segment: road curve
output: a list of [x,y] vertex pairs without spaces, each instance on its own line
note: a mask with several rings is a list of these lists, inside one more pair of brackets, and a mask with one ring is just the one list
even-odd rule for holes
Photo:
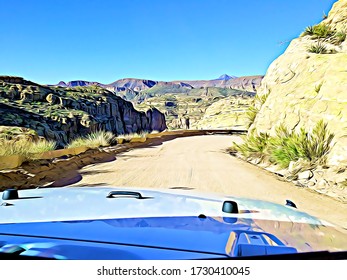
[[197,191],[213,192],[258,199],[284,204],[286,199],[294,201],[299,209],[317,217],[347,228],[347,204],[335,200],[307,189],[295,186],[291,183],[280,181],[273,175],[257,167],[231,156],[226,152],[226,148],[234,141],[240,141],[239,136],[215,135],[209,136],[198,136],[178,138],[162,143],[161,145],[135,149],[117,155],[117,159],[115,161],[87,166],[80,170],[82,180],[71,186],[109,184],[116,186],[153,188],[167,188],[181,186],[193,188]]

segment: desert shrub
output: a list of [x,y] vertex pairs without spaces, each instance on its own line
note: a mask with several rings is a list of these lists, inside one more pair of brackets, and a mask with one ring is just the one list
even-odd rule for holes
[[7,140],[13,140],[14,138],[28,135],[29,136],[35,136],[36,134],[37,133],[33,130],[29,129],[24,129],[20,127],[2,126],[0,126],[0,138],[7,138]]
[[57,145],[55,141],[45,140],[39,140],[41,141],[32,142],[29,149],[30,153],[30,154],[34,154],[37,153],[37,154],[49,151],[55,150]]
[[304,36],[308,35],[313,37],[314,38],[327,38],[331,37],[335,35],[335,31],[331,30],[331,28],[327,25],[323,23],[322,23],[315,25],[306,27],[302,35]]
[[280,126],[276,128],[276,135],[271,138],[268,143],[268,147],[269,157],[270,162],[277,164],[282,167],[288,167],[291,161],[296,161],[300,158],[304,158],[305,156],[304,152],[301,147],[303,141],[305,141],[306,132],[302,129],[299,133],[290,132],[284,125],[280,125]]
[[312,36],[314,34],[314,30],[313,26],[308,26],[308,28],[307,26],[302,34],[302,36],[306,36],[307,35]]
[[148,134],[148,132],[147,132],[143,131],[145,132],[135,133],[120,135],[118,135],[117,138],[121,138],[126,140],[124,141],[129,141],[134,138],[142,138],[147,136]]
[[250,127],[252,125],[259,111],[259,109],[257,109],[254,105],[250,105],[252,106],[249,106],[245,114],[248,121]]
[[346,37],[346,33],[341,31],[340,31],[336,33],[332,39],[332,42],[337,45],[338,45],[345,41]]
[[313,36],[317,38],[327,38],[333,36],[335,33],[329,26],[323,23],[313,26],[314,32]]
[[0,139],[0,156],[20,155],[25,157],[27,159],[31,159],[36,158],[34,154],[41,153],[53,150],[56,148],[56,142],[53,141],[41,140],[33,142],[28,141],[25,139],[20,139],[16,141],[11,140],[9,139],[4,138]]
[[296,161],[301,158],[310,162],[313,164],[325,164],[326,158],[331,148],[331,144],[335,134],[329,132],[327,128],[327,124],[321,120],[316,125],[311,132],[307,132],[303,127],[299,132],[289,132],[283,125],[277,130],[281,130],[285,133],[281,133],[276,130],[276,136],[270,139],[268,149],[270,156],[270,162],[271,160],[282,167],[288,167],[291,160],[292,161]]
[[263,105],[266,101],[268,97],[270,92],[269,93],[261,95],[256,95],[255,99],[255,103],[258,104]]
[[300,159],[304,159],[312,164],[325,164],[327,156],[330,151],[334,134],[329,132],[327,125],[323,120],[320,120],[310,132],[307,131],[302,127],[299,132],[289,131],[283,124],[277,127],[275,131],[275,135],[270,137],[267,133],[262,133],[258,134],[254,131],[243,138],[244,143],[240,145],[234,144],[237,151],[247,158],[257,157],[261,159],[267,159],[271,162],[284,168],[288,167],[291,161],[296,161]]
[[243,136],[243,140],[244,140],[243,144],[238,144],[234,142],[232,147],[243,155],[244,157],[249,158],[258,158],[262,159],[267,155],[266,150],[269,138],[269,134],[265,133],[261,133],[257,134],[255,130],[254,130],[246,136]]
[[318,43],[313,44],[309,47],[308,47],[307,51],[313,53],[321,54],[325,54],[328,53],[328,50],[324,44],[320,42],[316,42]]
[[84,137],[79,137],[75,139],[70,142],[67,147],[70,148],[85,146],[91,148],[95,148],[107,146],[111,145],[112,141],[115,136],[112,132],[101,131],[97,131],[90,134]]
[[313,129],[312,132],[305,133],[307,137],[303,140],[301,148],[302,148],[306,159],[310,160],[312,162],[317,162],[320,164],[324,164],[327,156],[331,149],[331,145],[334,137],[334,134],[329,131],[327,127],[327,123],[322,120],[320,120]]
[[248,108],[245,114],[249,124],[248,123],[249,127],[252,125],[256,117],[256,116],[267,99],[268,95],[269,97],[270,92],[266,93],[268,94],[260,95],[256,95],[252,102],[252,103]]

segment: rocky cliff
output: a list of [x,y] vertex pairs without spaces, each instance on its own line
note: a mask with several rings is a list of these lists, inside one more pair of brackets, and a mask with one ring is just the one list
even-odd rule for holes
[[301,126],[310,129],[321,119],[328,123],[328,128],[335,133],[334,145],[328,159],[328,165],[347,165],[347,41],[346,37],[347,27],[347,0],[339,0],[333,6],[327,18],[318,25],[308,27],[299,38],[293,40],[283,55],[282,55],[271,64],[258,91],[258,95],[268,95],[267,99],[257,116],[251,129],[273,133],[276,126],[284,124],[291,129],[298,130]]
[[261,82],[264,76],[256,75],[257,76],[252,76],[238,77],[234,79],[229,80],[225,85],[227,87],[235,89],[242,90],[250,92],[257,92],[257,91],[261,84]]
[[61,87],[44,86],[16,77],[0,76],[0,125],[26,127],[35,130],[39,135],[51,140],[56,140],[59,146],[63,146],[75,137],[87,134],[93,131],[100,130],[110,131],[116,134],[125,134],[146,131],[158,130],[159,131],[166,129],[166,124],[164,115],[154,108],[150,109],[146,112],[140,112],[134,109],[132,103],[124,100],[112,92],[98,86],[80,87],[73,87],[69,88]]

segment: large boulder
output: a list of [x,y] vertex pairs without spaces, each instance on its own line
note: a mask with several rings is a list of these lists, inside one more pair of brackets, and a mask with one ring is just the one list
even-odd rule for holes
[[150,108],[146,113],[148,120],[149,118],[150,125],[150,129],[153,130],[162,131],[166,129],[167,129],[164,113],[163,115],[159,110],[155,108]]

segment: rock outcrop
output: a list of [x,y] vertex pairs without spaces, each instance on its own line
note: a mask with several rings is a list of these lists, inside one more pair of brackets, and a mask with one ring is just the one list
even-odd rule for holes
[[[329,130],[335,134],[335,142],[328,159],[328,165],[347,165],[347,41],[346,37],[347,27],[347,0],[339,0],[334,5],[327,18],[315,27],[310,27],[298,38],[293,40],[283,55],[282,55],[271,64],[258,91],[259,95],[268,95],[267,99],[257,116],[251,128],[255,128],[257,131],[274,133],[274,129],[280,124],[284,124],[290,129],[297,130],[301,127],[311,128],[321,119],[328,123]],[[325,31],[318,33],[313,29],[315,28]]]
[[254,98],[254,94],[246,92],[237,96],[231,96],[223,98],[220,100],[215,102],[207,108],[201,119],[194,126],[199,129],[232,129],[247,130],[249,121],[247,115],[247,111],[249,107],[252,103]]
[[116,134],[126,134],[152,130],[163,131],[166,127],[164,115],[157,110],[153,109],[147,112],[140,112],[134,109],[132,103],[124,100],[112,92],[97,86],[68,88],[43,86],[27,81],[21,78],[0,76],[0,125],[26,127],[35,130],[39,135],[51,140],[57,141],[58,146],[65,146],[71,139],[88,134],[93,131],[100,130],[110,131]]
[[234,89],[242,90],[250,92],[257,92],[257,91],[261,84],[261,82],[264,76],[263,76],[257,75],[259,76],[251,76],[239,77],[232,79],[231,79],[224,85],[227,87]]
[[149,120],[150,130],[153,131],[163,131],[166,127],[165,117],[159,110],[155,108],[150,108],[146,113],[147,119]]

